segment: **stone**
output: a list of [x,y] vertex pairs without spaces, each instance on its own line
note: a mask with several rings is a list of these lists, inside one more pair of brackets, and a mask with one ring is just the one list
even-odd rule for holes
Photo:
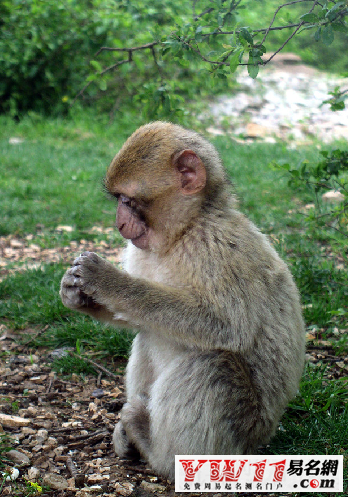
[[37,432],[33,429],[29,427],[24,427],[22,428],[22,432],[25,436],[30,435],[32,435],[36,433]]
[[19,137],[12,137],[10,138],[9,139],[9,144],[16,145],[16,144],[20,144],[24,142],[24,139]]
[[210,134],[217,136],[225,136],[225,133],[220,129],[212,127],[210,127],[205,130]]
[[332,190],[327,192],[322,195],[322,200],[326,202],[339,203],[343,201],[344,201],[345,197],[341,192]]
[[37,443],[41,443],[47,440],[48,436],[48,431],[45,429],[41,429],[37,431],[36,442]]
[[117,482],[116,482],[114,487],[117,493],[122,496],[125,497],[127,497],[131,495],[135,486],[130,483],[126,482],[121,483]]
[[5,427],[8,427],[12,428],[28,426],[32,421],[32,420],[28,418],[24,418],[17,416],[9,415],[1,413],[0,414],[0,424]]
[[104,390],[103,390],[99,388],[97,389],[96,389],[92,392],[91,396],[95,398],[101,398],[106,395],[105,394]]
[[254,138],[264,137],[272,132],[271,131],[270,129],[264,126],[252,122],[247,124],[245,133],[247,137]]
[[[5,481],[10,482],[8,481],[13,481],[17,479],[20,473],[18,469],[14,467],[12,468],[10,468],[8,472],[9,473],[7,477],[6,476]],[[2,473],[2,475],[5,475],[7,473]]]
[[11,240],[10,241],[10,246],[13,248],[20,248],[24,247],[24,243],[18,240],[14,239],[13,239]]
[[6,455],[9,459],[17,464],[26,465],[30,464],[30,460],[28,456],[25,454],[19,451],[13,449],[7,452]]
[[51,473],[47,474],[43,477],[43,484],[49,486],[51,490],[57,490],[61,491],[67,489],[68,485],[68,482],[63,476],[56,474]]
[[29,468],[28,473],[28,479],[31,481],[37,481],[40,476],[40,470],[37,468],[33,466],[34,467]]
[[144,480],[143,480],[140,485],[143,489],[149,492],[153,492],[153,493],[157,492],[161,493],[165,492],[166,488],[163,486],[159,484],[154,483],[150,483]]
[[56,227],[56,231],[65,232],[70,232],[74,231],[74,228],[71,226],[64,225],[60,225]]
[[94,474],[92,474],[87,476],[87,480],[88,484],[100,484],[104,483],[110,479],[110,475]]
[[49,353],[48,358],[48,359],[53,361],[57,359],[60,359],[64,357],[68,356],[70,351],[74,351],[74,349],[73,347],[65,346],[64,347],[57,349],[56,349]]

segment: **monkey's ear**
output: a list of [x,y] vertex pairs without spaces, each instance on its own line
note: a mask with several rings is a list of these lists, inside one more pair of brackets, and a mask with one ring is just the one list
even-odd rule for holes
[[173,164],[178,172],[180,177],[181,186],[181,190],[183,194],[189,195],[197,193],[205,187],[206,183],[206,170],[202,161],[193,150],[184,150],[174,154],[172,160]]

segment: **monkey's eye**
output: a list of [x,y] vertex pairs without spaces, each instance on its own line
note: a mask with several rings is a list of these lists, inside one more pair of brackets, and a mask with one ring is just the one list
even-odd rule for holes
[[127,206],[133,209],[134,208],[136,207],[136,203],[135,200],[123,195],[119,195],[119,199],[118,199],[122,204]]

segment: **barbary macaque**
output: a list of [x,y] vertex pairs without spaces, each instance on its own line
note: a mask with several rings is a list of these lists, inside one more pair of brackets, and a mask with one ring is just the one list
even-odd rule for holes
[[230,184],[216,149],[197,133],[167,122],[152,122],[134,132],[111,162],[105,178],[106,189],[117,201],[116,226],[127,241],[123,271],[94,253],[86,252],[76,259],[63,278],[60,293],[64,305],[118,326],[130,326],[136,333],[126,373],[127,398],[113,436],[116,454],[123,458],[135,447],[158,474],[174,479],[174,454],[236,455],[253,453],[273,435],[287,403],[296,394],[304,363],[304,329],[298,292],[289,270],[265,237],[236,207]]

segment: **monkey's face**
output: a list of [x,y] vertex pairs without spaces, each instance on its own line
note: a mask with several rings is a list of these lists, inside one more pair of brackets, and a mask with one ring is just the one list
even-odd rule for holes
[[141,249],[145,249],[149,247],[149,227],[145,221],[144,210],[139,205],[137,201],[125,195],[121,194],[117,195],[118,201],[116,220],[116,225],[120,233],[125,239],[129,239],[137,247]]
[[122,236],[131,241],[137,248],[155,250],[169,247],[177,237],[178,233],[183,232],[201,203],[205,194],[204,190],[206,183],[206,171],[203,162],[195,152],[182,146],[175,135],[176,127],[170,132],[172,125],[154,123],[140,128],[129,138],[111,163],[106,175],[105,186],[108,192],[118,200],[116,220],[116,225]]

